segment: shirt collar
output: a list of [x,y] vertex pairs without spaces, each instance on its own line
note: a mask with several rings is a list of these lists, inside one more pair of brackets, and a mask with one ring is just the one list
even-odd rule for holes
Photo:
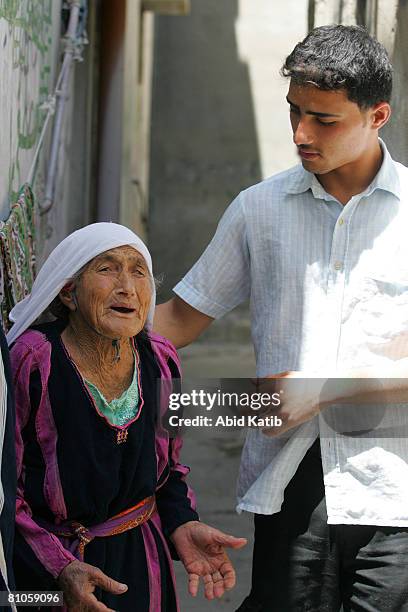
[[400,180],[396,165],[389,152],[383,140],[379,138],[380,145],[383,152],[383,161],[379,171],[365,191],[365,195],[369,195],[377,189],[381,189],[390,192],[398,198],[400,198],[401,192]]
[[305,170],[300,163],[295,169],[294,175],[292,178],[291,184],[286,189],[287,193],[292,194],[299,194],[304,192],[311,188],[314,176],[315,175]]
[[[377,189],[381,189],[387,191],[400,198],[401,190],[399,177],[396,165],[389,152],[384,142],[379,138],[380,145],[383,152],[383,160],[380,169],[372,182],[363,193],[366,197],[370,195]],[[324,190],[314,174],[305,170],[301,164],[297,167],[292,180],[292,184],[287,189],[287,193],[294,194],[298,194],[303,193],[310,189],[312,190],[314,196],[328,200],[334,198]]]

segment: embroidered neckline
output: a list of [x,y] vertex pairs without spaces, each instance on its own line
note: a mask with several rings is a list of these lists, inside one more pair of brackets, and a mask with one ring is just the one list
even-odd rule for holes
[[139,399],[139,405],[136,415],[125,425],[116,425],[110,422],[103,412],[100,411],[96,402],[86,383],[74,361],[71,358],[63,342],[60,333],[58,337],[59,344],[77,376],[79,381],[85,392],[92,407],[97,413],[111,428],[117,431],[117,443],[119,444],[126,441],[129,427],[134,422],[140,417],[142,409],[144,405],[144,400],[142,390],[141,379],[140,356],[136,346],[134,338],[131,338],[132,347],[134,351],[137,366],[136,370],[137,376]]
[[136,355],[134,353],[134,366],[132,380],[128,388],[118,398],[114,398],[109,402],[99,388],[86,378],[83,379],[87,386],[100,410],[111,423],[115,425],[126,425],[136,414],[139,401],[138,376]]

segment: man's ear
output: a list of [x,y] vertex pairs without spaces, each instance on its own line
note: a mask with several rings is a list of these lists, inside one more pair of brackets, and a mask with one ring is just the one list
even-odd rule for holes
[[59,294],[59,299],[69,310],[73,312],[77,310],[77,307],[75,293],[75,284],[72,282],[63,287]]
[[381,102],[373,106],[370,110],[372,124],[372,128],[378,130],[384,126],[388,121],[391,115],[391,108],[389,102]]

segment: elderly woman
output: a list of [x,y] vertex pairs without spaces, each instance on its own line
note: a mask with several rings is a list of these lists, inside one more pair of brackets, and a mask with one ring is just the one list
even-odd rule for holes
[[[188,573],[190,594],[196,595],[200,575],[203,579],[207,598],[217,597],[234,584],[234,571],[223,548],[244,546],[245,540],[226,535],[199,522],[192,495],[184,480],[188,470],[178,462],[181,440],[170,438],[162,423],[172,379],[179,377],[178,357],[170,342],[149,332],[155,303],[155,293],[150,255],[142,241],[128,229],[112,223],[96,223],[72,233],[55,248],[43,266],[33,286],[32,293],[14,308],[10,317],[14,324],[7,338],[13,344],[11,352],[17,415],[17,447],[18,490],[16,512],[17,530],[15,552],[16,585],[19,590],[63,590],[66,607],[70,610],[157,612],[178,610],[169,546],[182,561]],[[33,326],[40,315],[51,309],[57,320]],[[160,378],[162,393],[158,392]]]

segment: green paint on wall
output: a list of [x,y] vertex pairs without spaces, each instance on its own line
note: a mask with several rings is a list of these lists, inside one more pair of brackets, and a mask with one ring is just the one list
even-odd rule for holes
[[[20,167],[22,151],[34,150],[39,137],[45,116],[45,112],[40,109],[41,104],[45,101],[52,87],[50,80],[52,60],[51,56],[53,37],[60,36],[59,27],[56,33],[52,31],[52,13],[58,3],[48,0],[0,0],[0,18],[7,22],[8,32],[3,41],[3,47],[11,44],[11,63],[10,68],[17,83],[17,99],[12,100],[12,111],[10,117],[10,128],[12,147],[8,169],[9,185],[8,191],[11,198],[15,197],[15,192],[27,177],[21,175]],[[33,91],[33,82],[35,86]]]

